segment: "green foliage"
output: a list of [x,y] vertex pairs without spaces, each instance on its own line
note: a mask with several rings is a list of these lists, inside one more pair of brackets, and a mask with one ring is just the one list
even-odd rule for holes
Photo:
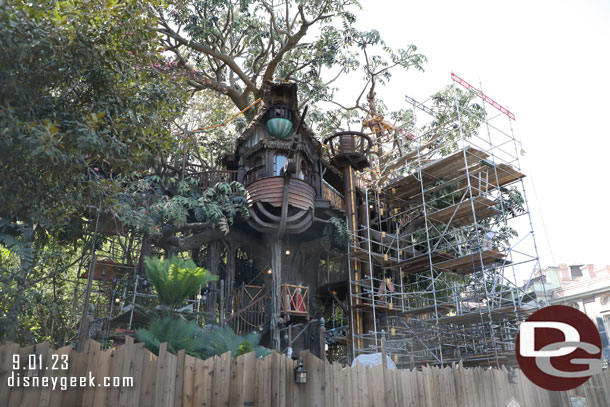
[[476,133],[485,117],[485,111],[481,106],[473,102],[477,96],[475,92],[471,91],[465,91],[448,85],[447,87],[431,96],[433,104],[432,108],[435,114],[435,120],[425,126],[420,130],[421,134],[429,133],[429,138],[435,137],[435,141],[432,147],[438,149],[443,156],[450,154],[456,151],[458,147],[458,142],[462,137],[467,138]]
[[194,321],[188,322],[180,318],[165,317],[160,319],[153,321],[147,329],[141,329],[137,331],[138,340],[144,343],[147,349],[157,354],[159,353],[159,347],[161,343],[167,342],[168,351],[175,354],[178,350],[185,349],[185,352],[193,356],[197,356],[192,349],[198,349],[198,345],[201,335],[201,327]]
[[89,0],[76,2],[47,0],[31,3],[14,0],[8,0],[0,9],[0,106],[0,218],[43,226],[50,230],[60,230],[71,220],[103,201],[109,206],[119,186],[112,182],[117,174],[147,170],[153,160],[171,150],[174,142],[169,129],[170,123],[180,114],[186,95],[178,78],[163,70],[164,60],[158,53],[160,45],[148,4],[135,0],[119,1]]
[[524,200],[522,195],[519,190],[515,187],[510,187],[508,188],[501,188],[501,192],[497,200],[497,208],[504,211],[508,216],[513,217],[517,216],[525,212],[524,204]]
[[252,333],[245,337],[240,337],[229,327],[210,327],[202,330],[195,321],[188,322],[182,319],[166,317],[152,322],[147,330],[138,330],[138,339],[145,344],[146,348],[158,355],[160,343],[167,342],[168,351],[175,354],[179,350],[184,349],[186,354],[204,359],[230,351],[233,357],[256,350],[256,357],[263,357],[271,353],[271,350],[258,345],[260,338],[260,334]]
[[[157,8],[161,30],[166,36],[167,43],[172,45],[181,70],[187,73],[190,86],[195,90],[211,90],[227,97],[241,110],[261,95],[261,84],[278,77],[299,83],[300,100],[304,103],[333,100],[337,89],[333,84],[333,77],[353,73],[359,77],[363,72],[366,80],[376,71],[379,83],[389,80],[391,67],[398,66],[406,69],[412,67],[420,68],[426,57],[418,53],[413,45],[395,51],[385,43],[377,30],[361,31],[355,28],[356,18],[353,11],[361,6],[357,1],[318,0],[305,2],[298,0],[277,1],[233,0],[218,0],[210,1],[182,0],[174,3],[170,8]],[[324,119],[324,116],[312,115],[311,120]],[[248,117],[252,118],[254,112],[248,112]],[[369,69],[361,69],[365,63]]]
[[329,245],[331,250],[340,253],[345,253],[347,250],[352,237],[350,231],[343,220],[335,217],[329,219],[323,231],[323,240]]
[[[163,226],[168,225],[180,227],[186,225],[190,218],[197,222],[208,223],[210,229],[215,228],[227,233],[236,217],[248,218],[249,214],[246,197],[247,192],[243,186],[237,182],[226,183],[222,182],[201,192],[196,179],[188,177],[181,180],[174,178],[163,180],[157,176],[152,176],[137,179],[127,184],[124,191],[119,196],[119,203],[116,207],[116,213],[121,221],[126,225],[141,233],[152,235],[162,232]],[[168,190],[174,192],[169,195]]]
[[[10,249],[0,246],[0,341],[7,339],[23,344],[48,341],[55,346],[62,346],[68,341],[74,338],[76,323],[73,305],[75,282],[71,277],[76,275],[82,254],[77,248],[72,248],[57,239],[42,232],[35,232],[27,244],[27,251],[31,251],[32,259],[25,259],[18,246],[14,246]],[[28,234],[18,231],[19,239],[27,238]]]
[[[460,190],[460,183],[452,183],[440,189],[436,189],[429,194],[430,198],[427,204],[436,209],[442,209],[450,206],[460,201],[461,196],[464,192]],[[438,187],[447,183],[444,179],[440,179],[434,183],[434,187]]]
[[156,289],[160,303],[169,307],[177,307],[183,304],[186,299],[196,294],[200,287],[204,286],[218,278],[202,268],[196,266],[192,260],[186,260],[176,257],[162,260],[152,257],[146,257],[145,260],[147,276],[152,282]]
[[226,326],[222,327],[214,326],[210,326],[205,328],[202,335],[203,343],[203,347],[201,351],[202,358],[206,358],[215,355],[219,355],[229,351],[235,357],[255,350],[257,357],[263,357],[271,353],[271,350],[257,345],[260,341],[260,334],[253,332],[244,337],[236,335],[230,327]]

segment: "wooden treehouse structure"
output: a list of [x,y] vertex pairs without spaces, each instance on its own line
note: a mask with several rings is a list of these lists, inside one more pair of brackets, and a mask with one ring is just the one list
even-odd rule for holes
[[[317,354],[329,349],[329,355],[348,363],[360,354],[381,352],[381,337],[398,367],[453,363],[488,364],[510,363],[518,323],[536,308],[527,293],[529,283],[519,285],[518,278],[530,279],[539,264],[519,162],[519,144],[512,132],[512,116],[485,116],[479,133],[465,137],[460,115],[452,128],[461,136],[450,154],[433,134],[413,135],[411,148],[397,157],[393,149],[384,148],[391,159],[385,159],[378,132],[341,131],[323,137],[312,132],[298,106],[296,83],[268,82],[263,85],[262,103],[254,118],[238,138],[233,154],[223,157],[223,168],[197,173],[202,189],[218,182],[238,181],[246,187],[249,219],[233,224],[229,233],[211,233],[192,254],[205,260],[208,269],[220,277],[218,282],[206,288],[184,308],[187,312],[204,311],[206,323],[229,325],[241,336],[254,331],[263,333],[263,344],[281,351],[310,349]],[[138,326],[133,304],[148,297],[137,290],[148,282],[132,265],[133,275],[129,287],[113,283],[112,295],[123,292],[132,302],[110,311],[108,319],[131,329]],[[342,251],[332,246],[324,234],[334,217],[343,220],[352,235]],[[418,120],[435,119],[433,110],[409,98]],[[518,238],[512,232],[511,224],[520,229]],[[518,202],[506,199],[511,192]]]

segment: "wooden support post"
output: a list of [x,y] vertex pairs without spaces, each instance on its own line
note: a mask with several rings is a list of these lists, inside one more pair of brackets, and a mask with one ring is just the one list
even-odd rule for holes
[[93,278],[95,270],[95,266],[97,259],[95,252],[93,252],[88,272],[88,276],[86,290],[81,316],[79,332],[79,339],[78,343],[77,350],[82,352],[84,350],[85,344],[88,338],[88,330],[89,324],[88,317],[90,295],[91,291]]
[[[346,208],[346,212],[348,223],[348,227],[353,235],[353,240],[357,242],[357,233],[358,225],[356,205],[356,193],[354,172],[352,167],[348,166],[344,171]],[[358,310],[353,312],[355,321],[351,321],[350,328],[353,334],[363,334],[362,313]],[[353,260],[353,274],[350,280],[352,281],[361,279],[359,264],[357,260]],[[360,302],[358,298],[355,298],[355,304],[351,302],[353,296],[350,296],[350,305],[353,307]],[[356,348],[362,348],[362,341],[359,337],[356,342]],[[359,293],[359,286],[353,286],[354,293]],[[352,357],[356,357],[355,352],[352,352]]]
[[382,330],[381,345],[382,361],[382,365],[384,370],[387,370],[387,354],[386,347],[385,334]]
[[320,343],[320,358],[323,362],[324,361],[326,360],[326,356],[325,341],[324,337],[325,329],[325,325],[324,327],[325,322],[324,318],[320,318],[320,327],[319,331],[320,339],[319,337]]
[[270,325],[271,333],[271,348],[280,351],[280,326],[279,326],[281,318],[281,281],[282,259],[281,240],[275,238],[270,242],[271,250],[272,285],[271,316]]
[[221,327],[224,326],[225,312],[225,305],[224,298],[225,294],[224,289],[224,280],[220,280],[220,287],[219,292],[220,296],[219,305],[220,305],[219,312],[219,324]]
[[[207,300],[204,309],[204,318],[206,324],[216,324],[217,298],[216,282],[209,282],[208,287]],[[207,250],[208,250],[209,268],[210,273],[217,275],[220,261],[220,242],[216,240],[209,242]]]
[[235,277],[236,261],[236,255],[237,249],[236,245],[231,242],[226,243],[227,253],[227,258],[225,278],[224,284],[225,288],[224,293],[224,310],[225,314],[231,314],[233,310],[232,307]]

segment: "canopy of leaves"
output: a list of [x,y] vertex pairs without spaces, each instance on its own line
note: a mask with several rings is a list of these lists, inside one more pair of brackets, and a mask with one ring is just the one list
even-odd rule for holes
[[244,337],[237,336],[230,327],[212,327],[203,329],[194,321],[188,322],[182,319],[166,317],[155,321],[145,330],[138,330],[138,339],[145,344],[146,348],[158,355],[160,343],[167,342],[168,351],[175,353],[179,350],[184,349],[186,354],[203,359],[206,359],[215,355],[220,355],[230,351],[233,357],[254,351],[257,357],[263,357],[271,353],[271,350],[258,345],[260,340],[260,334],[252,333]]
[[186,260],[176,257],[161,260],[153,257],[146,257],[145,260],[147,277],[152,281],[156,289],[160,303],[169,307],[176,307],[182,305],[186,299],[196,294],[200,288],[208,283],[218,278],[202,268],[196,266],[192,260]]
[[168,125],[180,114],[186,95],[180,80],[164,69],[165,62],[159,53],[158,34],[149,28],[154,21],[146,2],[106,0],[66,1],[48,0],[32,3],[15,0],[8,0],[0,9],[0,126],[0,218],[37,224],[50,229],[58,229],[90,207],[97,207],[100,200],[108,200],[116,190],[112,180],[118,174],[147,170],[153,160],[168,153],[174,144]]
[[[191,250],[200,246],[207,241],[203,234],[209,237],[229,233],[230,228],[237,218],[245,219],[249,217],[245,188],[237,182],[219,182],[215,186],[207,188],[202,192],[199,181],[193,177],[178,178],[172,177],[147,176],[128,182],[118,197],[118,203],[113,211],[117,219],[134,231],[152,237],[156,245],[174,252]],[[191,240],[193,236],[198,237],[197,241]]]
[[353,11],[361,6],[354,0],[316,0],[304,2],[297,0],[264,0],[214,0],[210,1],[178,0],[169,8],[157,7],[159,31],[165,34],[166,47],[175,54],[179,66],[188,76],[192,90],[210,89],[226,96],[241,110],[261,95],[262,84],[277,77],[298,83],[301,103],[314,103],[321,100],[332,100],[335,89],[332,84],[339,76],[357,70],[364,61],[363,50],[377,47],[381,54],[370,59],[371,70],[386,79],[390,76],[389,68],[394,66],[417,67],[426,59],[410,45],[404,50],[392,50],[381,38],[377,31],[360,31],[353,27],[356,18]]

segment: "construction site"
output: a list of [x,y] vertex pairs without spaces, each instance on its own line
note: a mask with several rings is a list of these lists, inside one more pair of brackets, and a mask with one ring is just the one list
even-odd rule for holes
[[[513,114],[475,88],[480,100],[485,120],[477,133],[465,138],[461,111],[455,124],[459,134],[458,149],[450,154],[443,154],[442,148],[426,135],[414,134],[415,147],[408,157],[400,157],[409,169],[404,175],[393,177],[382,185],[367,185],[366,172],[360,178],[366,211],[359,211],[361,218],[349,251],[350,345],[354,355],[381,352],[381,337],[385,338],[388,353],[399,367],[410,368],[425,365],[443,365],[461,361],[466,364],[497,366],[515,363],[514,347],[519,324],[541,305],[527,295],[528,281],[540,267],[519,158],[523,151],[512,129]],[[418,120],[435,120],[434,110],[408,97]],[[471,85],[452,74],[454,85],[474,89]]]
[[[541,306],[528,293],[529,283],[540,267],[520,163],[523,148],[513,132],[514,115],[484,93],[452,73],[455,116],[445,127],[451,129],[451,143],[440,139],[435,123],[440,122],[438,109],[407,97],[413,120],[414,132],[394,128],[377,116],[363,122],[362,131],[342,131],[318,142],[296,107],[296,86],[283,83],[270,84],[257,116],[238,141],[235,155],[225,159],[226,167],[204,172],[191,169],[203,189],[221,182],[239,181],[247,188],[250,220],[234,225],[240,236],[223,233],[209,236],[192,255],[221,278],[214,285],[203,287],[180,312],[197,314],[197,320],[231,326],[239,336],[259,331],[268,345],[282,353],[310,349],[316,354],[348,364],[360,355],[382,352],[381,346],[399,368],[462,363],[473,366],[516,365],[514,346],[519,323]],[[142,252],[156,250],[146,239],[121,237],[121,225],[112,219],[101,219],[94,232],[112,236],[105,252],[98,248],[82,278],[88,278],[86,307],[90,323],[81,337],[93,337],[105,343],[120,343],[148,321],[137,308],[155,307],[156,296],[143,270]],[[351,235],[344,250],[330,250],[321,233],[332,217],[344,220]],[[296,129],[291,139],[268,134],[270,119],[294,120]],[[480,124],[473,130],[465,117],[473,117],[458,102],[458,95],[473,91]],[[398,130],[403,136],[398,146],[393,137]],[[290,171],[289,162],[299,163]]]

